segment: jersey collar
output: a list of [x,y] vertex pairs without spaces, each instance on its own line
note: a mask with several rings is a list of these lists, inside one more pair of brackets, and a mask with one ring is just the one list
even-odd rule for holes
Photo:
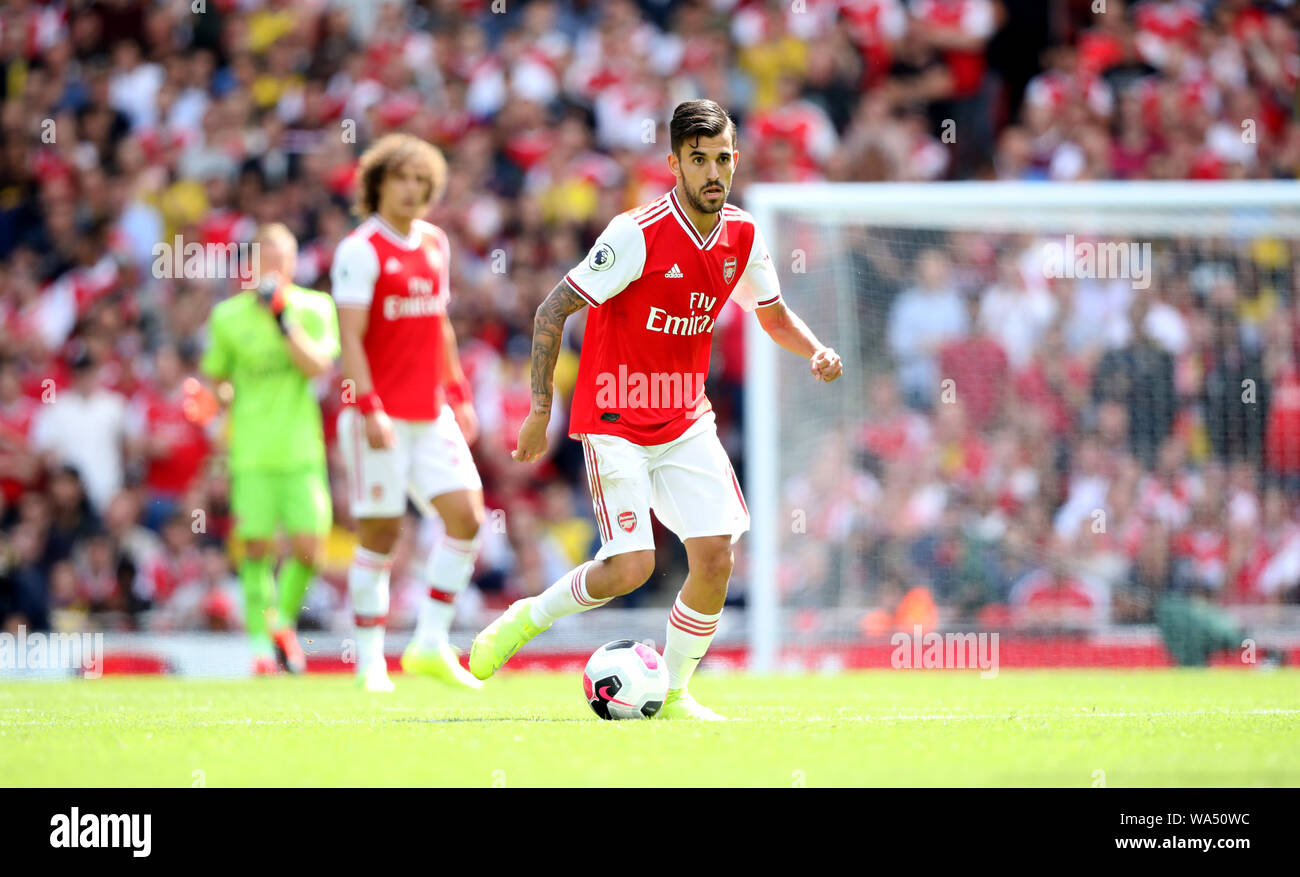
[[408,250],[414,250],[419,246],[420,235],[413,222],[408,236],[404,237],[391,225],[384,220],[378,213],[374,213],[371,217],[379,231],[393,243]]
[[725,220],[723,212],[719,210],[719,218],[713,229],[706,238],[702,238],[696,228],[685,213],[678,200],[673,189],[668,194],[674,217],[687,233],[698,249],[705,250],[711,249],[718,239]]

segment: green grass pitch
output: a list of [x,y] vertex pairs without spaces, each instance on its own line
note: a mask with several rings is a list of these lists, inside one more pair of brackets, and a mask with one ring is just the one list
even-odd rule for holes
[[0,684],[0,786],[456,785],[473,787],[674,785],[787,786],[884,785],[1231,786],[1300,785],[1300,670],[1004,671],[993,680],[965,671],[879,671],[821,676],[759,676],[701,673],[692,688],[700,700],[734,719],[720,726],[665,721],[601,722],[582,701],[579,674],[504,673],[479,692],[456,692],[427,679],[394,675],[398,690],[392,695],[366,694],[344,676],[287,677],[228,682],[124,677],[57,683],[24,682]]

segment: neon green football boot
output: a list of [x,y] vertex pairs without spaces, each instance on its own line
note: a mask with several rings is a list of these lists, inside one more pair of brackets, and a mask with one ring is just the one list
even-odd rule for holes
[[665,702],[655,718],[672,719],[684,719],[700,721],[718,722],[727,721],[725,717],[698,703],[686,689],[669,689]]
[[536,625],[531,621],[530,608],[534,598],[525,598],[515,602],[499,617],[475,637],[470,653],[469,670],[479,681],[489,678],[529,641],[545,629]]
[[482,683],[462,667],[459,660],[459,652],[449,643],[445,641],[435,648],[423,646],[413,639],[401,656],[401,666],[403,671],[408,674],[426,675],[450,684],[477,690],[482,688]]

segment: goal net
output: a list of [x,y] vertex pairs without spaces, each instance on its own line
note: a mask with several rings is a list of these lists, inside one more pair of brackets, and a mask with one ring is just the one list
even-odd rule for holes
[[743,569],[752,666],[760,670],[814,664],[878,665],[916,634],[1001,634],[1003,663],[1030,665],[1130,665],[1254,660],[1252,649],[1295,648],[1300,552],[1294,513],[1300,478],[1300,384],[1297,378],[1300,188],[1293,183],[1152,183],[1031,184],[1027,183],[755,185],[745,197],[777,263],[785,301],[845,362],[845,377],[829,386],[814,381],[805,362],[782,351],[750,320],[746,364],[746,490],[753,521]]

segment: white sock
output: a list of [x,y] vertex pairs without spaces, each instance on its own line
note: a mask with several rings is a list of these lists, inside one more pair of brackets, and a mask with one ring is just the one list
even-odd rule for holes
[[355,550],[353,562],[348,571],[348,586],[353,609],[357,650],[357,673],[364,675],[374,663],[384,661],[384,636],[389,604],[389,575],[391,558],[358,546]]
[[585,578],[588,571],[597,561],[588,561],[563,576],[532,601],[530,609],[531,622],[543,628],[549,627],[556,619],[601,606],[608,602],[608,599],[598,600],[590,596],[586,588]]
[[468,585],[473,572],[477,556],[478,540],[457,539],[444,535],[431,554],[425,569],[425,579],[428,589],[420,604],[415,637],[420,645],[427,648],[436,648],[446,641],[448,632],[455,613],[455,599]]
[[712,615],[699,612],[687,606],[679,593],[670,613],[667,625],[665,645],[663,655],[668,672],[670,689],[685,689],[696,668],[708,649],[714,636],[721,612]]

